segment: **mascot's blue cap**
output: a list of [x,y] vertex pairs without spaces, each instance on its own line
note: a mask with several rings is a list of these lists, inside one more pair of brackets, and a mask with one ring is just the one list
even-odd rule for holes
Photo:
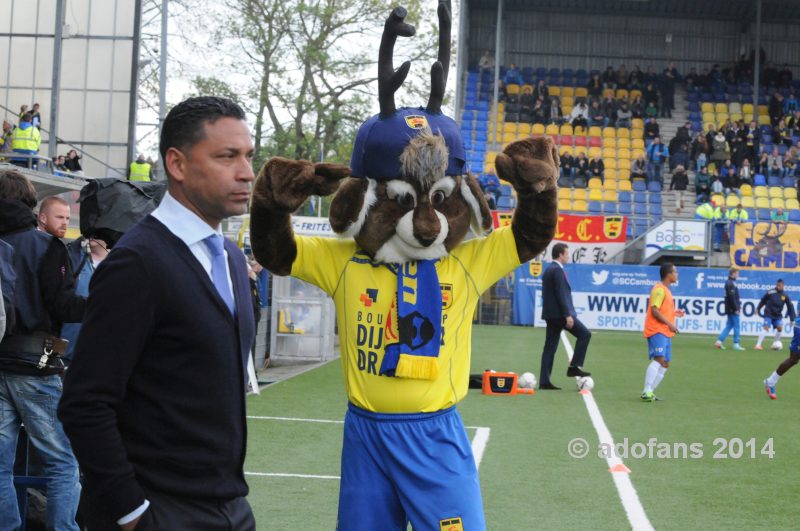
[[351,161],[351,176],[356,177],[367,177],[381,181],[402,178],[400,156],[412,138],[427,126],[435,134],[443,136],[449,152],[449,157],[446,175],[462,175],[466,173],[466,155],[458,124],[451,118],[440,113],[431,113],[422,108],[401,108],[388,117],[374,116],[361,125],[355,140]]

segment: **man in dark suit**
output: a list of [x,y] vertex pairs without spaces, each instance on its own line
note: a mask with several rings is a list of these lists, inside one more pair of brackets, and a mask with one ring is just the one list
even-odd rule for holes
[[542,281],[542,290],[543,302],[542,317],[546,322],[546,339],[542,355],[539,389],[545,389],[556,390],[561,389],[551,383],[550,377],[561,332],[565,329],[577,339],[574,354],[567,372],[568,377],[587,376],[591,374],[580,369],[585,359],[587,348],[592,334],[578,319],[573,304],[570,286],[563,266],[569,262],[568,248],[566,244],[558,243],[553,246],[551,253],[553,260],[544,273]]
[[254,337],[254,319],[245,259],[236,245],[222,237],[219,229],[222,218],[245,213],[250,198],[253,148],[242,108],[227,99],[201,96],[184,101],[172,109],[163,123],[159,149],[168,175],[168,191],[158,208],[124,235],[94,273],[90,287],[91,298],[64,387],[59,413],[86,479],[88,530],[153,529],[255,530],[255,521],[245,497],[249,491],[243,473],[246,438],[245,394],[249,353]]

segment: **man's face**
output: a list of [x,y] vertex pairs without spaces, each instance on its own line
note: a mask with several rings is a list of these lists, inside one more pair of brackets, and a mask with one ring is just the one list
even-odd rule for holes
[[559,257],[559,261],[563,264],[567,264],[569,261],[569,253],[568,248],[565,248],[562,253]]
[[224,116],[215,122],[205,124],[205,138],[195,144],[187,154],[172,148],[167,153],[170,173],[177,186],[181,202],[215,229],[223,218],[245,213],[250,199],[251,185],[254,178],[252,163],[254,149],[246,123],[242,120]]
[[784,283],[782,282],[777,282],[776,285],[776,291],[781,292],[783,291],[784,287]]
[[673,266],[671,273],[668,275],[668,279],[669,279],[671,283],[677,283],[678,281],[678,271],[677,267]]
[[733,271],[730,275],[730,277],[734,280],[738,279],[739,275],[739,271],[737,270],[738,271]]
[[67,230],[70,218],[70,206],[57,203],[51,203],[48,207],[39,214],[39,220],[42,230],[58,238],[63,238]]

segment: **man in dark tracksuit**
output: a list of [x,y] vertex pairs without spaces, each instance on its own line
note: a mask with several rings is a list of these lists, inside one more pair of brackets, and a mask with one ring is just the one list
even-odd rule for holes
[[756,313],[762,317],[761,310],[764,307],[764,325],[762,333],[759,336],[755,349],[763,351],[762,342],[769,332],[771,326],[775,329],[775,341],[779,341],[783,330],[782,322],[784,304],[787,308],[787,314],[793,322],[796,316],[793,306],[788,296],[784,291],[784,281],[781,279],[777,279],[775,288],[770,290],[763,296],[756,309]]
[[723,343],[732,329],[733,331],[733,350],[745,350],[740,343],[740,319],[741,303],[738,288],[735,283],[739,275],[739,269],[735,267],[731,267],[729,273],[729,277],[725,285],[725,311],[727,318],[727,322],[725,327],[719,336],[715,344],[716,348],[725,350]]

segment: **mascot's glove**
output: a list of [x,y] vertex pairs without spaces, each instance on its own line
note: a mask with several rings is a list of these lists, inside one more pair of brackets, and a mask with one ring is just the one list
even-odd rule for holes
[[499,177],[511,183],[517,193],[521,197],[557,189],[557,182],[559,175],[560,158],[553,140],[544,136],[539,138],[528,138],[516,141],[510,144],[496,157],[495,166]]
[[341,179],[349,176],[350,170],[348,166],[337,164],[319,163],[275,157],[268,161],[259,174],[254,186],[253,197],[253,205],[274,211],[295,212],[311,195],[326,196],[331,194],[337,190]]

